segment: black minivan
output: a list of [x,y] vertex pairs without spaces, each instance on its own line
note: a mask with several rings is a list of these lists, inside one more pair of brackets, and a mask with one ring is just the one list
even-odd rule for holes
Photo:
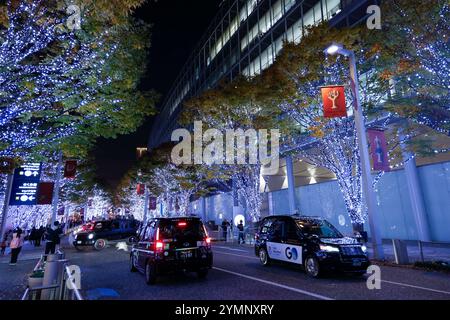
[[159,275],[183,270],[197,273],[200,278],[205,278],[212,267],[213,259],[213,254],[211,248],[211,240],[208,235],[204,225],[199,217],[178,217],[176,218],[156,218],[151,220],[145,225],[141,227],[138,237],[137,242],[133,245],[130,256],[130,271],[134,272],[137,271],[144,273],[147,284],[154,284]]
[[260,223],[258,232],[255,236],[255,253],[259,258],[261,263],[266,266],[273,260],[287,262],[303,266],[308,275],[315,278],[319,277],[326,271],[340,271],[363,275],[366,271],[370,264],[367,253],[367,248],[356,239],[343,236],[334,226],[324,219],[317,217],[309,217],[297,215],[291,216],[272,216],[264,218]]
[[105,248],[109,240],[117,240],[135,238],[135,236],[139,226],[139,221],[132,219],[127,219],[117,218],[119,219],[96,221],[89,223],[83,226],[80,231],[75,234],[73,244],[78,250],[82,247],[92,247],[97,250],[101,250]]

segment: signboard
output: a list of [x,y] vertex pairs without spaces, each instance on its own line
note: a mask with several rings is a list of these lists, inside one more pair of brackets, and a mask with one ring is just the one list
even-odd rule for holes
[[53,195],[54,189],[54,183],[52,182],[40,182],[38,186],[38,197],[37,204],[40,205],[48,205],[52,204]]
[[59,208],[58,211],[58,216],[64,216],[65,212],[65,207],[63,206]]
[[145,185],[143,184],[138,184],[137,187],[137,194],[140,195],[144,195],[145,193]]
[[373,170],[378,171],[390,171],[389,161],[387,153],[387,146],[386,139],[384,131],[380,130],[372,129],[367,130],[370,147],[372,158],[373,166]]
[[11,192],[10,205],[14,206],[29,205],[36,205],[37,201],[37,196],[38,188],[41,172],[41,163],[28,163],[30,164],[25,164],[18,168],[14,172],[14,178]]
[[68,160],[70,161],[66,161],[64,169],[64,178],[73,179],[74,179],[76,175],[77,165],[77,161],[73,160]]
[[324,117],[327,118],[343,117],[347,117],[346,103],[345,92],[345,86],[327,86],[321,88],[322,97],[324,106]]
[[157,206],[157,198],[155,197],[149,197],[149,210],[156,210]]
[[300,246],[271,242],[266,242],[269,257],[272,259],[299,264],[303,264],[302,253],[302,247]]

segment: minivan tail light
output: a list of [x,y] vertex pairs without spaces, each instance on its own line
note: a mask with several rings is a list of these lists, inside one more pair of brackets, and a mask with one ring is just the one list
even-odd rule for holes
[[164,245],[162,241],[156,241],[155,245],[155,249],[158,250],[162,250]]
[[205,240],[205,241],[209,246],[211,243],[211,238],[207,237]]

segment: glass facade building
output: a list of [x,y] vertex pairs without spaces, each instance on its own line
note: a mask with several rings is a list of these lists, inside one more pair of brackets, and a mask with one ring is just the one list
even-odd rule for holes
[[199,94],[203,91],[213,87],[222,79],[226,78],[232,80],[239,75],[254,76],[271,65],[282,48],[284,40],[292,42],[299,42],[304,34],[307,27],[328,20],[332,26],[351,26],[361,23],[367,16],[366,12],[368,5],[379,2],[366,0],[224,0],[219,9],[218,13],[181,71],[164,101],[150,134],[149,141],[149,149],[157,147],[162,143],[170,141],[172,131],[178,127],[177,121],[184,101]]

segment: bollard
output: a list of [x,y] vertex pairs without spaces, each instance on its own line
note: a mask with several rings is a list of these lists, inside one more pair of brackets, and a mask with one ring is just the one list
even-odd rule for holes
[[406,242],[401,240],[395,239],[393,239],[393,245],[395,257],[395,260],[396,264],[402,265],[409,264],[409,259],[408,255]]
[[[60,283],[61,277],[63,270],[63,266],[66,261],[60,259],[65,256],[59,253],[52,255],[47,255],[47,258],[45,266],[43,283],[43,287],[52,286]],[[57,294],[57,289],[43,289],[41,296],[41,300],[51,300],[56,298],[58,293]]]

